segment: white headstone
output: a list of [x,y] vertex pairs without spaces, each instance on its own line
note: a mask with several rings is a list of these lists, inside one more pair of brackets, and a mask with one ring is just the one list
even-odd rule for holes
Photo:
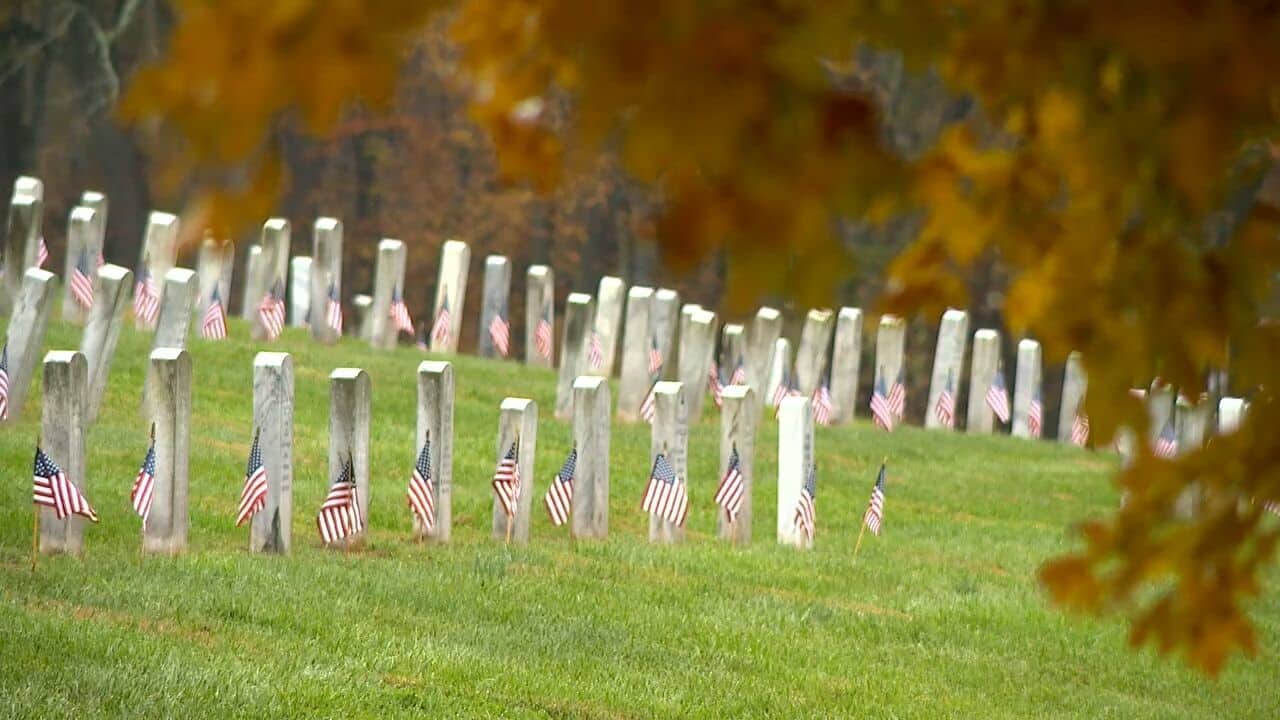
[[291,229],[289,221],[283,218],[271,218],[263,225],[260,242],[261,252],[259,293],[247,298],[251,305],[249,319],[251,338],[256,341],[266,340],[269,336],[267,329],[257,309],[269,292],[283,301],[287,291],[287,284]]
[[14,194],[24,194],[29,195],[39,200],[44,201],[44,186],[42,180],[37,177],[24,175],[15,179],[13,190]]
[[[179,219],[174,214],[154,211],[149,214],[142,247],[137,280],[151,279],[158,285],[162,284],[166,273],[175,266],[179,228]],[[136,318],[136,328],[142,330],[152,329],[143,318]]]
[[[907,380],[905,376],[904,354],[905,342],[905,323],[902,318],[887,314],[880,317],[876,341],[875,370],[873,380],[873,388],[883,388],[886,393],[890,393],[897,382],[902,382],[904,394],[907,386]],[[902,422],[903,417],[895,417],[896,422]]]
[[49,272],[31,267],[25,273],[22,287],[15,308],[8,324],[5,347],[8,355],[8,386],[7,421],[12,422],[21,416],[36,364],[39,360],[43,345],[53,298],[56,288],[56,277]]
[[289,322],[291,327],[306,327],[310,324],[311,301],[311,284],[312,258],[308,256],[297,256],[290,259],[289,270],[290,274],[289,289]]
[[95,274],[102,260],[103,242],[103,230],[96,213],[90,207],[78,207],[72,209],[69,216],[67,236],[67,248],[63,279],[64,287],[62,307],[62,317],[64,321],[83,326],[92,306],[87,307],[77,300],[72,290],[77,270],[91,288]]
[[447,332],[436,333],[429,330],[429,341],[431,352],[453,353],[457,351],[463,316],[470,257],[470,249],[467,243],[456,240],[447,240],[442,247],[440,264],[433,315],[431,319],[432,327],[439,321],[442,312],[447,308],[449,314],[447,324]]
[[108,212],[109,204],[107,196],[102,192],[91,190],[87,190],[82,193],[79,205],[91,208],[95,213],[97,220],[105,231],[107,224]]
[[732,523],[724,510],[717,506],[718,526],[718,536],[737,544],[747,544],[751,542],[753,511],[752,495],[754,478],[754,445],[759,415],[755,389],[748,386],[728,386],[723,393],[723,404],[721,412],[721,430],[719,472],[718,479],[724,478],[731,453],[736,449],[739,459],[739,471],[743,488],[740,510]]
[[[515,516],[508,517],[493,491],[492,536],[500,540],[509,537],[512,543],[526,545],[529,539],[530,516],[535,478],[534,468],[537,443],[538,420],[536,402],[530,399],[508,397],[503,400],[500,410],[500,420],[495,461],[495,468],[514,443],[517,449],[519,475],[521,480],[519,497]],[[508,536],[508,524],[512,527]]]
[[591,376],[581,376],[575,380],[573,388],[574,398],[574,446],[578,451],[573,488],[571,520],[572,533],[575,538],[605,539],[608,534],[608,513],[610,482],[610,393],[607,379]]
[[362,523],[366,530],[333,544],[338,547],[348,547],[362,542],[369,526],[370,484],[371,385],[369,375],[361,368],[338,368],[330,373],[330,406],[328,472],[326,478],[325,492],[338,480],[348,460],[352,463]]
[[219,241],[207,235],[200,247],[197,260],[196,272],[200,294],[194,313],[197,322],[202,322],[205,314],[216,297],[222,308],[224,319],[228,314],[234,268],[235,246],[231,241]]
[[1248,408],[1248,403],[1240,397],[1224,397],[1219,401],[1218,412],[1218,426],[1217,431],[1219,435],[1233,433],[1243,421]]
[[267,494],[265,507],[253,516],[250,524],[250,552],[288,554],[291,548],[292,504],[292,474],[294,383],[292,359],[287,353],[259,352],[254,359],[253,398],[254,427],[260,431],[259,439],[262,459],[267,475]]
[[624,298],[626,293],[626,285],[621,278],[610,276],[603,276],[599,282],[594,325],[594,331],[599,339],[602,350],[603,361],[599,370],[591,373],[611,377],[615,366],[615,356],[620,334]]
[[341,306],[342,301],[343,253],[343,223],[336,218],[320,217],[314,222],[310,288],[310,296],[316,315],[310,325],[313,339],[323,344],[330,345],[336,343],[341,334],[327,322],[328,304],[332,298]]
[[[955,415],[959,415],[959,401],[962,379],[962,372],[968,341],[968,327],[969,319],[967,311],[950,309],[943,314],[939,329],[928,400],[925,415],[925,428],[945,428],[936,411],[938,400],[944,389],[950,384],[950,393],[955,403],[956,411]],[[958,426],[958,418],[953,418],[953,427]]]
[[1073,352],[1068,355],[1065,365],[1057,434],[1058,441],[1062,443],[1071,443],[1072,427],[1077,413],[1084,413],[1083,405],[1087,386],[1087,376],[1084,369],[1082,355],[1078,352]]
[[[554,271],[550,267],[543,265],[533,265],[528,268],[526,275],[526,289],[525,352],[526,364],[537,367],[554,367],[555,347]],[[543,333],[543,341],[539,342],[537,335]]]
[[43,201],[29,194],[14,194],[9,207],[3,252],[0,258],[0,278],[3,282],[0,292],[0,315],[8,315],[18,302],[22,288],[24,271],[35,265],[37,248],[42,226]]
[[130,270],[116,265],[108,264],[98,269],[95,275],[95,303],[81,338],[80,352],[85,356],[87,368],[86,420],[90,424],[95,422],[102,402],[126,307],[130,305],[129,294],[134,276]]
[[679,293],[672,289],[659,288],[654,294],[650,312],[653,335],[657,341],[659,351],[663,359],[662,377],[674,380],[678,372],[678,365],[676,361],[675,336],[679,323],[680,299]]
[[[660,453],[664,454],[675,475],[675,482],[685,485],[687,493],[689,489],[688,462],[688,441],[690,414],[690,405],[686,402],[688,395],[680,382],[659,382],[655,388],[655,411],[651,431],[651,461]],[[651,542],[672,543],[683,541],[685,532],[683,528],[657,515],[651,514],[649,520],[649,538]],[[702,391],[702,386],[698,386],[698,391]]]
[[766,401],[770,407],[775,405],[775,399],[778,388],[789,380],[789,376],[792,371],[792,358],[791,347],[789,339],[781,337],[774,341],[774,346],[770,361],[768,377],[765,387]]
[[650,373],[650,353],[656,346],[653,324],[653,310],[654,290],[648,287],[634,286],[628,291],[618,396],[618,419],[625,421],[639,420],[639,409],[657,373]]
[[[48,456],[63,472],[69,481],[78,488],[93,507],[93,498],[87,491],[86,440],[88,427],[83,413],[87,371],[83,355],[72,351],[51,351],[44,358],[41,447]],[[76,514],[59,519],[52,508],[39,506],[39,549],[41,553],[83,553],[84,527],[91,521]],[[28,274],[42,271],[31,269]]]
[[352,299],[352,306],[355,318],[354,328],[358,337],[362,340],[370,340],[372,336],[373,297],[366,294],[355,294]]
[[241,318],[252,323],[257,313],[257,307],[265,292],[265,285],[266,281],[263,251],[260,245],[255,244],[247,247],[245,262],[245,278],[242,295]]
[[842,307],[837,316],[831,363],[830,386],[832,405],[832,422],[839,423],[851,421],[856,415],[862,348],[862,337],[863,315],[860,308]]
[[761,406],[772,397],[768,384],[775,346],[782,333],[782,317],[779,311],[771,307],[760,307],[753,319],[747,335],[747,384],[756,389],[755,400]]
[[791,396],[784,399],[779,412],[777,535],[778,543],[804,548],[810,547],[812,543],[797,527],[795,521],[796,508],[809,471],[814,461],[813,432],[813,421],[808,397]]
[[688,409],[690,421],[694,422],[701,418],[704,399],[707,393],[708,380],[714,355],[717,330],[717,313],[700,309],[690,315],[687,331],[681,341],[680,364],[680,381],[685,388],[685,399]]
[[593,323],[594,301],[590,295],[579,293],[571,293],[566,300],[564,329],[562,338],[556,400],[555,415],[556,419],[567,420],[572,416],[572,386],[577,377],[582,374],[587,362],[587,344]]
[[[491,358],[505,358],[511,355],[512,335],[512,319],[509,309],[509,299],[511,280],[511,262],[503,255],[488,255],[485,260],[480,319],[477,337],[480,356]],[[496,338],[502,338],[505,331],[506,352],[499,345]]]
[[834,325],[834,314],[829,310],[810,310],[807,314],[795,360],[796,379],[799,391],[806,397],[811,397],[820,384],[827,369],[828,353]]
[[721,329],[721,338],[718,363],[719,369],[727,384],[732,374],[741,363],[745,374],[746,363],[746,347],[745,328],[742,324],[726,323]]
[[[994,329],[979,329],[974,335],[968,403],[967,432],[979,434],[990,434],[995,427],[996,419],[992,410],[987,401],[988,392],[994,383],[997,372],[1001,372],[1000,334]],[[1006,383],[1005,396],[1008,401],[1008,387]]]
[[175,348],[161,348],[152,351],[146,379],[147,416],[154,430],[155,462],[152,503],[148,517],[142,526],[142,548],[145,553],[176,554],[186,550],[189,523],[188,516],[188,492],[191,420],[192,416],[192,364],[190,355],[184,350]]
[[194,271],[184,268],[173,268],[166,272],[160,298],[160,308],[152,346],[153,350],[164,347],[185,349],[194,308],[198,302],[199,292],[198,280]]
[[437,542],[449,542],[451,538],[452,459],[454,404],[454,377],[451,363],[439,361],[422,361],[418,367],[417,422],[413,455],[415,461],[426,440],[430,437],[429,465],[434,497],[435,524],[430,533],[418,517],[414,516],[414,536],[421,538],[430,538]]
[[373,302],[370,311],[370,320],[372,327],[371,346],[375,348],[390,349],[395,347],[400,333],[390,314],[394,298],[404,300],[405,286],[406,250],[402,241],[393,239],[383,239],[378,243]]
[[[1018,343],[1016,378],[1013,398],[1011,435],[1018,437],[1040,437],[1043,432],[1044,420],[1046,416],[1042,394],[1042,381],[1041,346],[1036,340],[1024,339]],[[1039,407],[1040,431],[1033,434],[1028,419],[1034,401]]]

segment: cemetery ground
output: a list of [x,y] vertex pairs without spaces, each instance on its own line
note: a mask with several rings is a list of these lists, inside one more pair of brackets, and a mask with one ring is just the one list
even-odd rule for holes
[[[45,557],[31,574],[31,459],[40,416],[39,369],[23,417],[0,432],[0,716],[307,717],[319,716],[666,717],[1277,717],[1280,713],[1280,572],[1272,572],[1253,608],[1263,654],[1256,662],[1232,661],[1216,683],[1126,644],[1123,624],[1070,618],[1050,609],[1034,576],[1040,563],[1074,544],[1069,526],[1118,502],[1107,477],[1115,458],[1053,443],[933,432],[907,427],[888,435],[866,422],[818,430],[817,548],[807,552],[775,544],[777,423],[763,419],[757,441],[754,531],[750,547],[731,547],[714,539],[719,421],[711,402],[690,435],[691,510],[687,542],[676,546],[650,546],[639,501],[650,463],[648,425],[613,423],[608,540],[576,543],[548,522],[540,498],[569,448],[571,427],[553,420],[554,371],[457,356],[452,544],[415,544],[403,491],[414,457],[417,350],[374,351],[353,338],[328,349],[294,328],[270,348],[293,353],[296,376],[293,554],[287,558],[247,553],[247,529],[232,527],[251,435],[252,346],[244,323],[233,319],[229,341],[191,341],[195,380],[190,492],[190,552],[177,558],[139,557],[139,524],[127,496],[148,441],[138,404],[151,335],[123,329],[101,417],[89,433],[87,493],[102,519],[87,530],[84,558]],[[327,489],[328,374],[341,366],[365,368],[373,381],[370,536],[364,549],[343,553],[320,548],[313,517]],[[505,396],[533,397],[540,407],[533,524],[529,547],[507,547],[489,536],[498,405]],[[860,521],[880,460],[888,456],[889,474],[884,537],[865,537],[858,558],[852,557]],[[80,330],[53,320],[45,348],[77,348]]]

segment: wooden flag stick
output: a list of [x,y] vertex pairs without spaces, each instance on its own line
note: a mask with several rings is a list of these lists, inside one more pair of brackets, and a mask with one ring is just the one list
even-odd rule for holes
[[507,522],[505,544],[509,545],[511,540],[512,531],[515,517],[512,515],[507,515]]
[[854,558],[857,557],[866,527],[865,519],[864,518],[855,546]]
[[39,546],[38,547],[39,537],[39,522],[40,510],[38,505],[33,505],[33,524],[32,547],[31,570],[33,574],[36,572]]

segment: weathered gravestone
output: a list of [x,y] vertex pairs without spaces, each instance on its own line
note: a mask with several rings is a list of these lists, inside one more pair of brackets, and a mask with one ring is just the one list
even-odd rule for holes
[[148,409],[146,414],[154,431],[155,465],[152,500],[149,513],[142,525],[142,548],[145,553],[176,554],[186,550],[189,523],[188,516],[188,496],[190,437],[192,414],[192,363],[190,355],[184,350],[176,348],[160,348],[152,351],[145,382]]
[[90,190],[86,190],[81,194],[79,205],[90,208],[94,211],[97,221],[103,229],[104,235],[107,224],[108,212],[109,204],[107,196],[102,192]]
[[675,336],[678,326],[680,310],[680,294],[672,289],[660,288],[654,294],[650,312],[653,335],[657,342],[658,349],[663,361],[662,376],[667,379],[674,379],[679,370],[676,360]]
[[715,312],[699,309],[690,316],[686,332],[681,341],[680,364],[680,381],[685,389],[685,402],[688,407],[688,416],[693,422],[701,418],[702,409],[714,354],[717,329],[717,316]]
[[827,369],[827,354],[831,339],[834,325],[834,314],[829,310],[810,310],[807,314],[794,364],[798,389],[806,397],[811,397],[820,384]]
[[1179,453],[1184,454],[1200,449],[1204,444],[1210,428],[1213,406],[1208,394],[1201,394],[1197,402],[1178,393],[1176,400],[1176,423],[1175,436],[1177,440]]
[[[991,434],[995,425],[996,419],[992,410],[987,401],[988,390],[993,386],[997,372],[1002,371],[1000,367],[1000,337],[998,331],[991,329],[980,329],[974,334],[968,402],[967,425],[967,432],[978,434]],[[1009,396],[1006,385],[1006,401]]]
[[[87,372],[84,357],[77,351],[51,351],[44,358],[41,447],[49,457],[63,472],[68,480],[93,504],[87,492],[86,463],[86,445],[87,425],[84,414],[84,402]],[[52,507],[39,506],[39,549],[42,554],[63,553],[80,554],[83,550],[84,526],[91,521],[75,513],[59,520]],[[44,272],[32,269],[27,272]]]
[[323,344],[330,345],[336,343],[342,333],[326,320],[330,301],[338,303],[340,312],[342,293],[343,224],[339,219],[328,217],[321,217],[314,222],[310,288],[310,297],[314,315],[310,326],[313,339]]
[[41,201],[44,201],[44,186],[42,180],[38,177],[22,175],[15,179],[13,190],[14,194],[24,194],[29,195]]
[[1068,356],[1065,364],[1057,433],[1058,442],[1065,443],[1072,443],[1072,428],[1077,414],[1084,415],[1084,401],[1087,388],[1087,376],[1084,369],[1082,355],[1078,352],[1072,352]]
[[572,416],[572,386],[577,377],[582,374],[587,362],[586,347],[593,322],[594,308],[594,300],[590,295],[579,293],[571,293],[566,301],[564,329],[562,338],[556,400],[555,415],[556,419],[567,420]]
[[608,377],[612,375],[615,367],[615,357],[620,333],[624,298],[626,291],[626,285],[621,278],[610,276],[603,276],[599,282],[594,325],[594,331],[600,343],[602,354],[602,362],[600,368],[592,373]]
[[183,268],[171,268],[165,275],[160,301],[160,308],[152,346],[152,350],[164,347],[175,348],[185,348],[193,312],[198,300],[199,292],[198,280],[194,271]]
[[24,271],[36,265],[37,248],[41,231],[43,206],[42,200],[31,195],[18,193],[13,196],[9,207],[3,252],[0,263],[3,285],[0,289],[0,315],[7,314],[17,305],[22,289]]
[[610,393],[607,379],[582,375],[574,382],[574,446],[578,452],[573,487],[571,522],[572,533],[575,538],[605,539],[608,534],[608,512],[610,481]]
[[230,241],[220,241],[207,235],[202,242],[198,253],[196,270],[198,286],[200,290],[199,298],[194,311],[194,317],[201,323],[215,297],[221,306],[224,319],[227,315],[234,269],[234,259],[235,245]]
[[831,362],[830,387],[832,406],[832,422],[839,423],[851,421],[856,416],[856,410],[861,362],[863,315],[860,308],[842,307],[837,316]]
[[[443,244],[435,300],[432,331],[429,340],[431,352],[453,353],[457,351],[463,317],[470,257],[470,249],[467,243],[456,240],[448,240]],[[447,318],[447,322],[442,320],[442,313]],[[435,332],[438,325],[440,332]]]
[[1248,408],[1248,403],[1240,397],[1224,397],[1219,400],[1218,411],[1218,421],[1217,432],[1221,435],[1235,432],[1243,421]]
[[[687,401],[689,394],[681,382],[660,382],[654,387],[655,409],[651,432],[651,459],[662,453],[675,473],[675,482],[685,486],[685,491],[689,492],[688,461],[688,438],[691,406]],[[674,543],[683,541],[685,533],[684,528],[669,521],[657,514],[649,514],[649,541],[660,543]],[[699,394],[703,386],[697,384],[695,394]]]
[[53,298],[56,288],[56,277],[49,272],[36,268],[31,268],[26,271],[23,284],[7,329],[6,343],[8,366],[8,384],[7,419],[13,421],[20,417],[30,385],[31,379],[43,345]]
[[430,440],[429,469],[434,499],[435,525],[429,530],[415,514],[414,520],[414,537],[429,538],[439,542],[449,542],[451,538],[452,459],[454,404],[454,377],[451,363],[440,361],[422,361],[418,367],[417,418],[414,451],[415,461],[428,438]]
[[[896,383],[903,382],[902,394],[906,392],[906,383],[904,363],[905,333],[905,323],[902,318],[887,314],[880,317],[877,333],[876,344],[874,382],[873,388],[882,388],[887,393],[891,393]],[[894,422],[901,422],[903,417],[897,416]]]
[[312,295],[310,295],[312,258],[308,256],[294,256],[289,263],[289,286],[288,290],[289,300],[289,323],[291,327],[307,327],[311,320]]
[[373,298],[366,294],[355,294],[352,299],[352,305],[356,321],[355,326],[357,337],[366,341],[372,339],[373,325],[372,319],[373,313]]
[[288,554],[291,548],[292,494],[293,466],[292,462],[294,390],[293,364],[289,353],[259,352],[254,361],[253,404],[254,426],[260,433],[259,440],[263,464],[267,475],[267,489],[265,506],[251,520],[249,548],[251,552]]
[[813,434],[813,421],[808,397],[793,396],[783,399],[779,413],[777,539],[779,543],[804,548],[812,547],[812,540],[796,525],[796,509],[814,459]]
[[1149,421],[1148,432],[1148,439],[1153,445],[1168,426],[1172,425],[1175,431],[1175,442],[1176,440],[1176,390],[1172,387],[1157,378],[1146,393],[1146,407]]
[[718,365],[719,370],[726,384],[741,363],[745,375],[746,359],[745,327],[741,324],[727,323],[722,326]]
[[[85,207],[72,208],[68,221],[67,244],[63,282],[64,288],[62,306],[62,317],[64,321],[79,325],[83,325],[91,309],[93,300],[92,289],[96,270],[102,262],[103,236],[101,224],[93,209]],[[82,293],[85,289],[89,290],[88,294]]]
[[[967,311],[950,309],[943,314],[939,329],[925,418],[925,428],[950,428],[956,425],[954,415],[958,414],[960,390],[964,360],[968,342],[968,329],[969,317]],[[936,412],[938,401],[944,390],[949,391],[957,412],[953,414],[953,420],[950,427],[944,424]]]
[[689,330],[689,325],[694,314],[702,310],[701,305],[694,303],[686,303],[680,306],[677,328],[668,357],[672,359],[669,364],[673,366],[669,372],[664,372],[664,378],[678,382],[682,377],[680,373],[681,363],[684,362],[682,355],[682,348]]
[[768,387],[775,346],[782,333],[782,317],[779,311],[771,307],[760,307],[754,316],[747,337],[747,363],[746,368],[747,384],[756,390],[755,397],[758,408],[771,399],[771,391]]
[[[1044,419],[1046,415],[1042,395],[1042,367],[1040,342],[1030,339],[1023,339],[1018,343],[1016,378],[1013,398],[1011,434],[1016,437],[1037,438],[1042,435]],[[1039,429],[1033,432],[1032,424],[1029,420],[1033,407],[1033,402],[1037,407]]]
[[130,305],[129,294],[133,281],[132,271],[116,265],[108,264],[97,269],[94,291],[95,303],[81,338],[80,352],[84,355],[87,367],[86,421],[91,424],[96,421],[108,381],[110,368],[123,322],[125,309]]
[[367,534],[370,502],[370,436],[371,414],[371,384],[369,376],[362,368],[337,368],[330,375],[330,411],[328,469],[326,491],[338,480],[349,459],[352,464],[362,525],[366,530],[333,544],[339,547],[347,547],[361,543]]
[[490,358],[504,358],[510,356],[511,336],[511,316],[509,310],[509,299],[511,280],[511,262],[503,255],[488,255],[485,260],[480,318],[477,337],[480,356]]
[[242,319],[252,322],[257,313],[257,307],[265,292],[264,258],[262,249],[260,245],[255,244],[247,247],[245,262],[245,278],[242,295],[241,312]]
[[259,277],[255,284],[259,291],[249,299],[252,306],[249,320],[251,340],[259,341],[270,339],[270,332],[258,309],[269,293],[283,302],[285,295],[288,269],[291,229],[289,221],[283,218],[271,218],[263,225],[260,242],[261,254]]
[[749,386],[729,386],[724,389],[721,416],[721,427],[719,479],[724,478],[731,454],[736,451],[738,458],[738,469],[742,485],[740,509],[732,522],[725,511],[717,505],[718,527],[718,537],[729,540],[735,544],[748,544],[751,540],[753,512],[752,494],[754,478],[754,446],[759,414],[759,405],[755,398],[757,391]]
[[495,464],[495,468],[514,443],[517,450],[517,464],[520,480],[519,496],[515,516],[508,516],[493,492],[492,537],[499,539],[507,539],[519,545],[527,544],[529,539],[530,515],[535,481],[534,464],[537,445],[538,420],[536,402],[530,399],[507,397],[501,403],[499,428]]
[[[159,285],[167,272],[175,266],[179,228],[179,220],[174,214],[154,211],[149,214],[142,247],[139,267],[145,270],[148,278],[154,279]],[[152,326],[141,316],[135,319],[135,327],[140,330],[152,330]]]
[[384,239],[379,242],[375,270],[375,282],[372,306],[370,310],[372,329],[371,346],[375,348],[390,349],[395,347],[400,330],[392,318],[391,311],[393,302],[397,300],[404,302],[406,257],[406,248],[401,241],[393,239]]
[[622,354],[617,413],[620,420],[633,421],[639,419],[640,406],[654,379],[654,374],[650,370],[650,354],[656,347],[652,318],[654,291],[650,287],[634,286],[628,292]]
[[526,275],[526,287],[525,354],[526,364],[537,367],[554,367],[555,309],[554,273],[551,267],[543,265],[533,265],[528,268]]

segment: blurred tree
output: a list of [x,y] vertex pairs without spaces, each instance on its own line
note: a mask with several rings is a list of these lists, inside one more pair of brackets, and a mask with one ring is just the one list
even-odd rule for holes
[[[1146,415],[1125,389],[1158,375],[1196,399],[1211,368],[1229,368],[1232,387],[1253,400],[1244,427],[1170,463],[1143,456],[1117,479],[1128,500],[1110,517],[1084,525],[1085,548],[1045,566],[1043,578],[1058,603],[1093,612],[1120,611],[1132,615],[1134,642],[1184,652],[1191,663],[1213,674],[1232,651],[1255,652],[1255,635],[1241,604],[1258,590],[1260,568],[1273,557],[1280,527],[1265,519],[1262,501],[1280,502],[1279,326],[1263,320],[1280,258],[1277,225],[1273,138],[1280,91],[1280,12],[1266,2],[1023,3],[1016,0],[804,3],[535,0],[460,0],[447,4],[460,82],[469,90],[471,113],[496,145],[500,177],[546,191],[611,148],[626,174],[662,193],[653,230],[665,261],[686,266],[723,251],[729,300],[742,304],[764,292],[825,301],[851,268],[837,229],[841,218],[863,218],[872,225],[917,216],[918,232],[888,269],[887,308],[935,315],[948,304],[965,304],[974,267],[1015,331],[1040,337],[1051,360],[1081,349],[1091,378],[1087,408],[1097,444],[1110,442],[1118,426],[1145,427]],[[162,117],[188,144],[183,166],[221,183],[209,202],[220,218],[261,217],[280,180],[271,129],[294,112],[312,132],[331,132],[352,100],[385,107],[414,36],[440,8],[417,0],[363,3],[346,0],[185,0],[165,62],[139,76],[125,108],[132,119]],[[932,105],[898,89],[913,83],[947,88],[962,100]],[[1177,516],[1176,499],[1191,487],[1203,497],[1195,517]],[[586,205],[574,211],[576,232],[601,233]],[[932,114],[933,129],[893,124],[897,115]],[[567,98],[572,112],[556,122],[560,98]]]

